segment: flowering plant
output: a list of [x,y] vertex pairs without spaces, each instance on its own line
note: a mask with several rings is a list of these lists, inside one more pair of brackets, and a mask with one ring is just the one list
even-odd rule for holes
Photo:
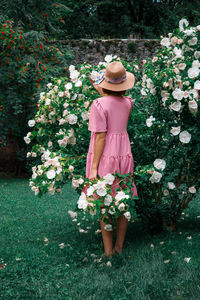
[[97,215],[101,217],[106,217],[104,222],[108,221],[105,227],[106,230],[112,230],[112,226],[109,222],[110,219],[114,217],[116,218],[123,214],[129,222],[134,210],[134,203],[132,195],[133,193],[133,188],[132,186],[133,178],[131,174],[126,174],[122,175],[116,172],[115,175],[109,173],[101,178],[93,180],[86,179],[83,186],[88,187],[86,192],[82,191],[77,204],[79,209],[85,213],[89,213],[91,215]]

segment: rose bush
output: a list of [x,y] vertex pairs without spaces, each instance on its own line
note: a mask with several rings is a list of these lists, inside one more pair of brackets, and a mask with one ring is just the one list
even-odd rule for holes
[[[135,107],[132,114],[132,121],[133,127],[129,130],[134,133],[136,144],[135,158],[138,164],[135,171],[135,178],[138,189],[139,201],[136,201],[136,211],[149,227],[156,227],[160,230],[165,223],[170,224],[172,229],[175,227],[176,223],[182,212],[188,205],[195,196],[200,184],[200,115],[198,107],[199,105],[200,75],[200,26],[193,27],[189,27],[187,20],[183,19],[179,22],[179,28],[161,39],[162,48],[157,52],[157,56],[151,59],[144,61],[142,80],[137,84],[141,97],[138,96]],[[135,124],[139,124],[141,121],[140,126],[136,127]],[[154,165],[151,164],[155,158]]]

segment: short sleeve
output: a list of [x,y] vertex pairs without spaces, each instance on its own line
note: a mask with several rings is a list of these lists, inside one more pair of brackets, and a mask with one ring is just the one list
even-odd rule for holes
[[94,100],[91,106],[90,111],[89,121],[89,125],[88,129],[93,132],[106,132],[107,130],[107,121],[105,113],[101,105],[98,101],[99,100]]
[[130,103],[130,109],[132,109],[133,103],[133,99],[131,97],[127,97]]

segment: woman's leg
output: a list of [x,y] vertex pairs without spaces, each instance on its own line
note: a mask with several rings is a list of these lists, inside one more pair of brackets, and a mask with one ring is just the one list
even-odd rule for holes
[[118,217],[117,222],[117,234],[115,246],[114,250],[118,253],[121,254],[122,252],[122,250],[126,234],[128,224],[128,220],[123,216],[119,216],[121,217]]
[[[112,231],[108,231],[104,229],[104,228],[106,224],[104,221],[104,218],[102,218],[100,223],[101,225],[101,229],[102,235],[104,246],[104,251],[107,257],[108,256],[112,256],[113,254],[113,229]],[[111,219],[109,223],[111,223],[112,225]]]

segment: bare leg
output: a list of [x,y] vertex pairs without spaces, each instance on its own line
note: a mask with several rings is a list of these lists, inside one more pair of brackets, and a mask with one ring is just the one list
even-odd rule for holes
[[100,223],[101,225],[102,239],[103,237],[104,249],[105,255],[111,257],[113,254],[113,229],[112,231],[108,231],[104,229],[104,227],[106,224],[103,219],[102,219]]
[[118,217],[117,222],[117,236],[115,246],[115,248],[114,248],[117,253],[121,254],[122,252],[122,250],[126,234],[128,224],[128,220],[123,216],[119,216],[121,217]]

